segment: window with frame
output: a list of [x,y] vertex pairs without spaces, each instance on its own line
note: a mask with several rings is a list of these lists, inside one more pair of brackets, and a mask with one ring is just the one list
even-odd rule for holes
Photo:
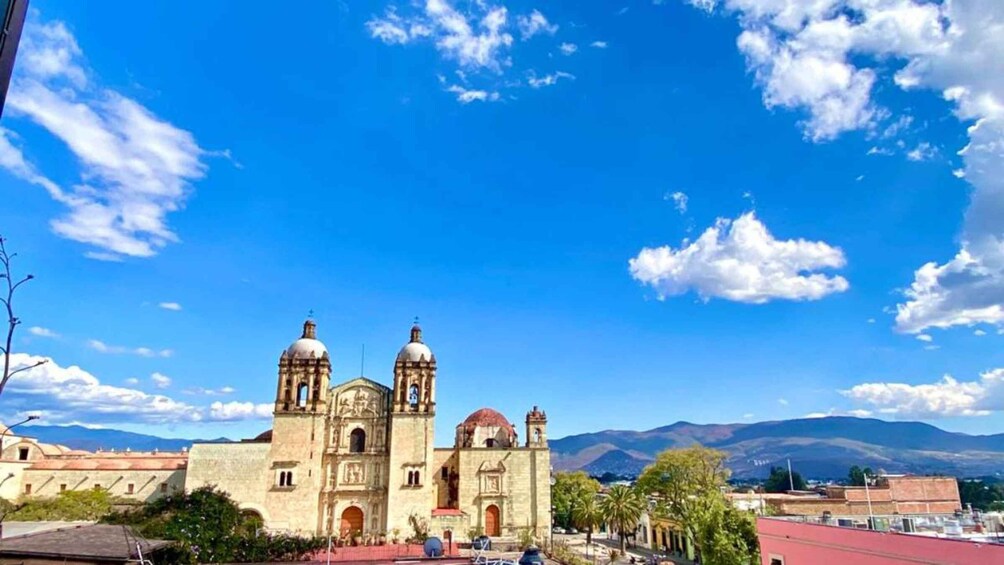
[[24,485],[24,494],[29,495],[32,493],[32,484],[29,483]]
[[771,554],[773,555],[770,555],[770,565],[785,565],[784,557],[783,556],[775,555]]
[[67,489],[67,484],[60,484],[59,491],[61,492],[65,492]]
[[409,470],[407,473],[407,486],[421,486],[420,475],[420,470]]
[[130,494],[130,495],[135,493],[135,485],[132,483],[128,483],[127,486],[126,490],[126,494]]
[[165,482],[160,484],[160,492],[163,493],[167,493],[168,491],[168,483]]
[[278,486],[284,488],[294,487],[293,476],[293,471],[280,471],[278,477]]
[[23,461],[28,460],[30,451],[28,447],[20,447],[18,454],[18,460]]
[[352,453],[361,453],[365,452],[366,442],[366,434],[364,430],[360,428],[356,428],[350,433],[349,442],[349,451]]

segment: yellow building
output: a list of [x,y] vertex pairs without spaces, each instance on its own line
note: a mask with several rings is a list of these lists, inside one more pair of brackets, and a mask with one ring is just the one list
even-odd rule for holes
[[185,484],[188,490],[211,484],[229,493],[244,510],[259,514],[269,529],[314,534],[409,537],[417,526],[444,538],[461,539],[473,528],[494,536],[515,536],[525,528],[542,540],[550,534],[550,454],[547,444],[546,415],[535,407],[526,415],[526,441],[520,446],[514,426],[499,413],[486,407],[476,411],[456,428],[454,447],[434,448],[437,361],[416,324],[394,362],[392,387],[361,377],[331,387],[329,351],[317,338],[315,322],[307,320],[301,337],[281,353],[272,430],[244,443],[196,444],[191,450]]

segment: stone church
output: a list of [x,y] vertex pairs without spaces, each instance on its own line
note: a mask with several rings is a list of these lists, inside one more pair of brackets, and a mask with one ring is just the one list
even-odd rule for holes
[[546,414],[535,407],[525,417],[525,439],[521,445],[515,428],[502,414],[489,408],[478,409],[457,426],[452,448],[434,448],[437,361],[416,323],[394,362],[392,387],[361,377],[330,386],[331,368],[327,347],[317,339],[315,322],[305,321],[302,336],[283,351],[279,359],[278,378],[272,429],[249,441],[195,444],[189,454],[185,488],[189,490],[211,484],[228,493],[244,510],[258,514],[269,529],[307,534],[401,538],[412,536],[415,523],[427,528],[430,535],[461,540],[474,528],[490,536],[514,537],[527,528],[540,540],[549,536],[551,520],[550,489],[550,454],[547,441]]

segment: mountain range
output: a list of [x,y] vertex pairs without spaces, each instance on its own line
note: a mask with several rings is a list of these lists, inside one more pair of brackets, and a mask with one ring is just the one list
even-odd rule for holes
[[857,465],[891,473],[944,474],[959,476],[980,476],[1004,473],[1004,434],[976,435],[948,432],[927,424],[915,422],[890,422],[874,419],[835,416],[742,424],[697,424],[682,422],[646,431],[609,430],[570,436],[550,441],[553,467],[559,470],[584,470],[596,476],[607,472],[630,475],[637,474],[663,450],[700,444],[726,451],[729,455],[727,464],[735,477],[764,478],[772,465],[784,466],[789,459],[794,470],[809,478],[845,478],[850,466]]
[[[597,476],[608,472],[623,475],[636,475],[663,450],[700,444],[726,451],[729,455],[728,464],[735,477],[760,478],[767,476],[772,465],[785,465],[790,458],[793,469],[810,478],[836,478],[846,476],[849,466],[856,465],[893,473],[938,473],[967,477],[1004,474],[1004,434],[976,435],[948,432],[928,424],[916,422],[889,422],[872,418],[831,417],[733,424],[698,424],[680,422],[646,431],[612,430],[581,434],[549,440],[555,470],[583,470]],[[97,429],[78,426],[54,426],[36,425],[18,430],[41,441],[89,451],[117,449],[176,451],[198,442],[229,441],[224,438],[205,440],[166,438],[111,429]]]
[[62,445],[70,448],[90,451],[103,450],[121,450],[130,449],[136,451],[178,451],[189,448],[193,443],[218,442],[230,441],[225,438],[207,440],[197,439],[163,438],[155,436],[105,428],[92,428],[76,425],[61,426],[33,425],[19,428],[11,432],[34,438],[41,442]]

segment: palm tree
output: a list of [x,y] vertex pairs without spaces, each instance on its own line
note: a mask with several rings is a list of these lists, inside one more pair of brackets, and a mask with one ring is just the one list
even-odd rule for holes
[[603,515],[594,493],[590,492],[581,498],[576,500],[572,508],[572,520],[576,527],[586,531],[587,539],[587,548],[591,543],[591,535],[595,528],[599,527],[603,522]]
[[604,519],[609,526],[618,530],[621,554],[626,553],[626,534],[635,529],[646,507],[645,498],[633,489],[624,485],[615,485],[608,492],[606,497],[600,504],[600,510]]

